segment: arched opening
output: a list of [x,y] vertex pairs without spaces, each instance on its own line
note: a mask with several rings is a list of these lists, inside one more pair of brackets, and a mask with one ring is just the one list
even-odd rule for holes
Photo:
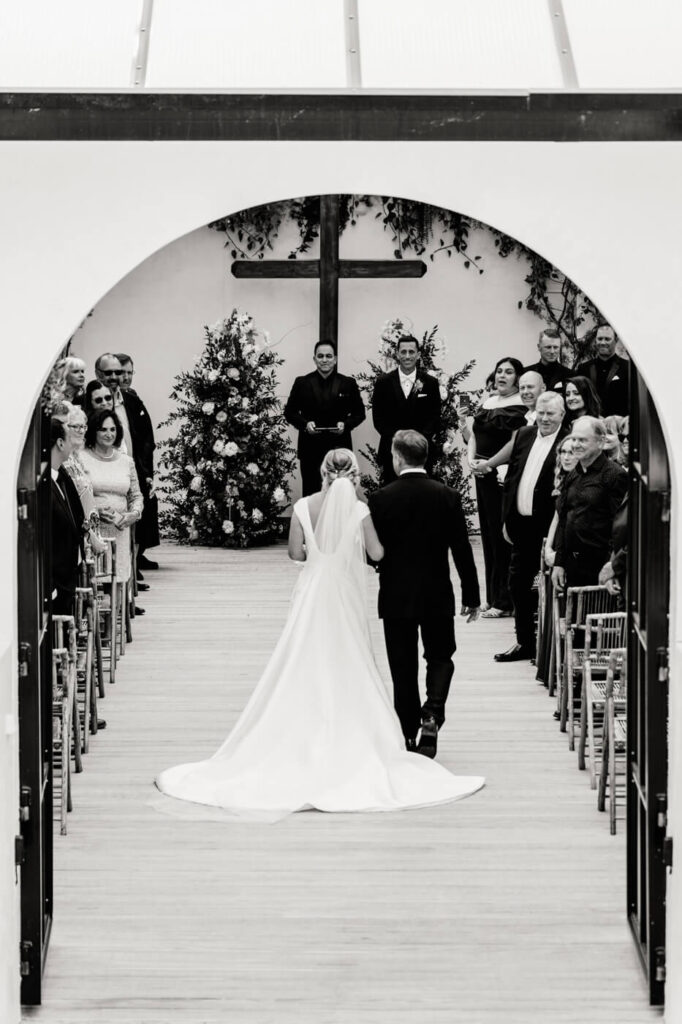
[[[633,537],[632,554],[633,564],[639,564],[644,568],[655,564],[660,567],[668,565],[667,543],[664,534],[658,529],[650,512],[643,512],[638,521],[638,533]],[[646,466],[661,466],[665,465],[665,453],[661,451],[662,437],[658,431],[652,443],[651,424],[651,414],[640,418],[637,422],[637,435],[638,439],[636,450],[640,452],[648,451]],[[649,843],[647,847],[649,859],[645,862],[650,866],[656,857],[663,856],[661,836],[655,832],[655,827],[660,828],[660,824],[654,827],[650,816],[651,808],[646,807],[640,814],[640,827],[636,833],[640,846],[645,841]],[[666,501],[661,495],[670,490],[664,473],[659,473],[654,484],[652,475],[645,469],[642,461],[642,471],[638,478],[640,482],[644,481],[644,491],[639,491],[639,507],[643,509],[651,507],[646,503],[651,499],[654,503]],[[652,905],[652,898],[649,894],[644,898],[645,890],[642,886],[642,879],[646,878],[649,886],[650,873],[644,865],[641,851],[637,858],[639,873],[638,892],[641,898],[636,912],[638,922],[648,921]],[[644,614],[641,608],[642,599],[647,592],[646,584],[641,582],[641,576],[637,576],[640,580],[638,598],[630,592],[631,611],[633,618],[633,627],[641,622]],[[655,534],[661,545],[660,556],[656,563],[649,562],[642,556],[642,552],[647,552]],[[651,410],[653,406],[649,394],[638,379],[637,388],[639,407]],[[652,670],[650,661],[637,663],[643,666],[639,670],[644,688],[642,700],[646,701],[647,686]],[[38,447],[34,441],[30,453],[31,465],[27,475],[22,473],[21,482],[28,478],[36,479],[36,462]],[[660,590],[661,598],[657,612],[652,621],[652,625],[661,623],[661,609],[667,608],[667,599]],[[647,934],[643,943],[648,958],[651,951],[652,944],[660,950],[659,932],[653,943]],[[36,637],[45,626],[36,618],[33,628]],[[646,746],[638,748],[637,761],[641,764],[641,757],[647,757]],[[660,744],[656,748],[659,767],[661,763]],[[45,885],[43,898],[47,898],[49,886]],[[30,574],[33,579],[37,571],[35,567],[30,570]],[[24,563],[20,568],[20,578],[24,577]],[[48,857],[42,857],[43,866],[48,864]],[[656,648],[664,646],[664,642],[659,642]],[[640,739],[645,739],[645,734],[640,734]],[[657,843],[661,846],[661,850],[657,851]],[[631,720],[636,716],[631,711]],[[44,716],[44,706],[40,713]],[[660,925],[661,917],[656,920]],[[40,597],[36,589],[36,598]],[[637,629],[642,632],[641,628],[638,624]],[[659,632],[659,639],[664,635]],[[660,962],[660,953],[656,953],[658,957]],[[28,498],[29,506],[32,499]],[[647,647],[645,653],[650,652]],[[636,712],[637,706],[632,709]]]

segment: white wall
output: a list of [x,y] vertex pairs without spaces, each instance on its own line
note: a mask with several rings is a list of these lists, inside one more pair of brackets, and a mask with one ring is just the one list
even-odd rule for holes
[[[204,344],[202,326],[228,314],[236,306],[252,314],[258,327],[267,331],[284,363],[279,370],[279,395],[285,402],[295,375],[311,371],[313,346],[318,337],[319,284],[313,280],[237,280],[230,273],[232,261],[224,234],[200,227],[153,254],[116,284],[95,308],[74,337],[70,351],[86,360],[91,377],[96,357],[104,351],[126,351],[134,357],[136,370],[135,386],[145,400],[156,426],[167,416],[174,404],[168,399],[175,375],[190,368]],[[452,373],[472,357],[478,361],[468,380],[471,387],[481,387],[494,362],[503,355],[516,355],[524,362],[535,361],[537,338],[543,322],[517,303],[527,295],[527,261],[513,256],[502,260],[496,253],[491,232],[481,228],[470,235],[470,256],[480,255],[483,274],[463,266],[463,258],[442,253],[431,262],[426,255],[427,275],[416,280],[343,280],[340,284],[339,323],[339,370],[353,374],[367,369],[367,358],[376,358],[381,328],[385,321],[399,315],[411,322],[418,337],[437,323],[449,348],[443,366]],[[392,239],[376,218],[378,204],[342,235],[341,258],[392,259]],[[292,224],[285,224],[268,258],[285,259],[299,238]],[[377,439],[369,417],[353,436],[356,450]],[[317,258],[319,249],[315,244],[305,258]],[[297,477],[291,501],[299,496]]]
[[[0,409],[0,455],[5,477],[0,492],[0,561],[7,584],[0,592],[0,649],[12,646],[10,672],[3,664],[2,687],[16,701],[15,632],[16,513],[14,491],[19,454],[42,379],[59,349],[87,313],[133,267],[176,238],[228,212],[295,195],[345,192],[400,195],[465,212],[510,234],[546,256],[586,290],[623,337],[659,404],[673,467],[673,568],[671,726],[671,829],[682,849],[682,704],[677,687],[682,661],[682,624],[677,594],[680,576],[680,521],[677,490],[682,451],[669,442],[682,436],[682,403],[679,399],[682,350],[674,343],[679,327],[682,148],[677,144],[432,143],[5,143],[0,146],[0,276],[5,292],[0,310],[5,349],[17,354],[7,367],[8,384]],[[671,878],[668,903],[670,964],[682,963],[682,897],[678,873]],[[668,987],[668,1021],[682,1020],[682,973],[671,968]],[[0,1018],[10,1023],[18,1019],[18,988],[0,994]],[[17,921],[13,935],[0,951],[1,974],[15,965],[19,938]],[[2,915],[15,906],[14,878],[6,872],[0,878]],[[5,817],[12,818],[16,807],[14,786],[3,781],[0,794]],[[8,830],[0,834],[0,865],[7,865],[12,839]]]

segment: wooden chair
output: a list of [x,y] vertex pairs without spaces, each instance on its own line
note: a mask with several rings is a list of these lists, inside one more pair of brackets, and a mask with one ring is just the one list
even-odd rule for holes
[[576,712],[580,707],[580,699],[582,688],[582,673],[585,657],[586,633],[585,629],[587,616],[616,610],[616,599],[604,586],[587,586],[583,587],[568,587],[566,593],[566,610],[563,628],[564,640],[559,689],[559,710],[561,731],[569,731],[569,749],[575,750],[575,734]]
[[604,812],[608,792],[609,806],[610,832],[615,836],[617,829],[617,809],[618,801],[624,798],[626,788],[627,764],[627,713],[626,709],[627,689],[627,662],[626,649],[622,648],[612,651],[607,672],[605,699],[605,712],[604,747],[599,778],[597,804],[599,810]]
[[77,641],[75,621],[73,616],[67,615],[52,615],[53,629],[53,650],[66,651],[66,666],[68,673],[66,692],[69,703],[68,709],[70,728],[70,756],[73,756],[75,772],[79,773],[83,770],[82,759],[82,739],[76,692],[77,688]]
[[95,684],[95,596],[91,587],[78,587],[76,593],[76,612],[75,616],[76,636],[76,699],[79,716],[83,754],[89,751],[89,735],[97,732],[97,688]]
[[625,612],[614,612],[587,616],[586,623],[585,659],[583,668],[578,753],[578,766],[582,771],[588,766],[591,789],[596,789],[603,750],[603,736],[607,670],[612,649],[623,649],[626,641],[626,626],[627,618]]
[[60,834],[67,835],[67,813],[72,807],[70,782],[71,784],[70,757],[72,696],[69,691],[71,674],[69,669],[67,648],[53,648],[52,653],[52,752],[53,804],[55,809],[59,808]]
[[95,580],[97,585],[102,659],[110,684],[115,683],[117,661],[122,649],[122,625],[123,621],[122,598],[122,590],[119,586],[116,576],[116,542],[112,539],[107,539],[105,552],[97,555],[95,561]]

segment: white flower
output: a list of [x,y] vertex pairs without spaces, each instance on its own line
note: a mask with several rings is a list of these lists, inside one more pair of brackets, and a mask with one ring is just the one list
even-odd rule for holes
[[240,450],[236,443],[232,442],[227,442],[224,446],[222,454],[226,456],[233,456],[239,453]]
[[219,379],[220,373],[218,369],[211,369],[208,374],[208,380],[213,383]]
[[246,409],[247,408],[248,408],[250,403],[248,398],[244,397],[241,402],[242,408]]
[[196,473],[196,466],[193,464],[189,463],[185,466],[185,470],[189,473],[193,475]]
[[216,415],[216,420],[220,423],[224,423],[227,419],[227,413],[221,409]]
[[439,387],[440,396],[442,400],[446,400],[447,398],[448,390],[447,392],[447,387],[445,385],[441,384]]
[[192,527],[189,531],[189,538],[191,541],[195,541],[199,539],[199,534],[196,528]]
[[191,490],[196,491],[200,491],[202,486],[202,477],[198,475],[192,478],[190,485]]
[[215,453],[219,455],[223,453],[224,445],[224,441],[220,440],[216,440],[212,447],[212,449]]
[[251,516],[253,522],[257,524],[263,521],[263,513],[258,509],[253,509]]
[[255,423],[258,419],[259,418],[257,414],[250,414],[248,417],[248,422],[251,424]]
[[246,467],[248,472],[253,475],[257,475],[260,471],[259,467],[255,463],[251,462]]
[[222,524],[222,529],[225,534],[230,535],[234,532],[234,524],[229,520],[225,520]]
[[227,377],[233,380],[238,380],[240,377],[240,373],[238,369],[234,367],[230,367],[227,371]]
[[273,492],[272,496],[274,501],[279,502],[284,501],[286,496],[284,491],[281,487],[277,487]]
[[214,412],[215,408],[215,403],[211,401],[203,402],[202,410],[205,414],[210,415]]

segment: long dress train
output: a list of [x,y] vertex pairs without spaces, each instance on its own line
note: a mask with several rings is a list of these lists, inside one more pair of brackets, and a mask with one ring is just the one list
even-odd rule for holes
[[313,808],[323,811],[386,811],[451,801],[469,795],[485,785],[482,777],[456,777],[435,761],[405,750],[403,734],[371,651],[366,604],[366,572],[361,522],[369,509],[356,498],[352,484],[346,478],[333,481],[314,531],[305,497],[294,506],[304,532],[307,559],[293,593],[288,618],[268,663],[239,720],[221,747],[208,760],[176,766],[162,772],[155,781],[162,793],[185,801],[226,809],[234,816],[277,819],[291,812]]

